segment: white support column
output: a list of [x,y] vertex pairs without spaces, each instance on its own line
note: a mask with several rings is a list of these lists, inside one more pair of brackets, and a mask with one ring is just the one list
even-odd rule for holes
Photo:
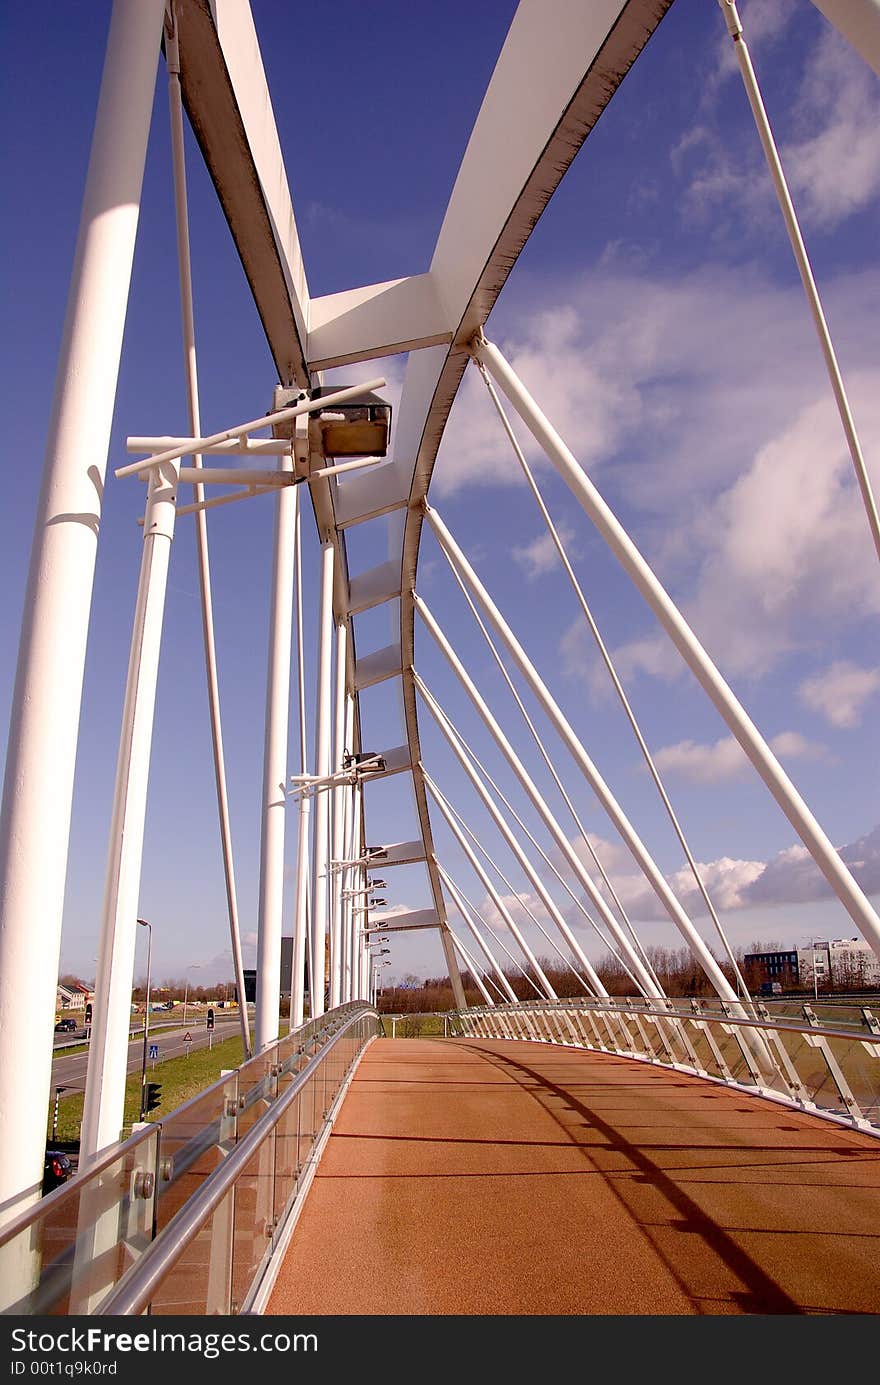
[[[329,807],[330,795],[328,789],[318,789],[315,794],[313,817],[312,902],[312,966],[310,980],[311,1014],[315,1019],[325,1012],[325,956],[329,895]],[[331,756],[333,600],[334,558],[333,544],[327,541],[321,547],[321,573],[318,642],[318,663],[316,696],[315,773],[319,779],[329,777]],[[368,987],[372,981],[368,974]]]
[[880,919],[768,745],[625,530],[497,348],[485,340],[473,342],[473,352],[492,375],[555,466],[643,597],[742,747],[855,923],[880,959]]
[[[255,1052],[259,1052],[278,1039],[280,1026],[281,955],[288,760],[288,742],[294,575],[294,547],[299,488],[287,485],[277,493],[269,635],[263,777],[263,791],[256,980]],[[279,471],[293,470],[291,455],[279,459]]]
[[175,521],[177,465],[169,462],[150,481],[143,535],[143,550],[126,686],[115,784],[81,1136],[80,1170],[86,1169],[98,1153],[120,1139],[123,1120],[137,919],[149,769],[168,571]]
[[[342,923],[344,976],[343,981],[343,1001],[348,1002],[355,998],[355,965],[356,949],[354,927],[353,897],[348,886],[351,869],[340,872],[340,888],[343,894],[342,903]],[[356,805],[357,785],[350,785],[345,787],[343,848],[343,859],[353,859],[356,855]],[[353,745],[355,710],[354,698],[350,695],[346,699],[346,745]]]
[[[346,744],[346,669],[348,628],[342,621],[337,627],[336,633],[334,707],[334,739],[332,762],[334,772],[341,772]],[[338,869],[331,877],[332,887],[330,942],[330,982],[329,1005],[332,1010],[342,1002],[344,963],[344,937],[342,923],[342,895],[344,872]],[[331,857],[336,860],[343,859],[345,831],[345,805],[349,790],[344,783],[334,788],[329,796],[332,813],[332,838]]]
[[[486,789],[460,745],[455,731],[421,679],[417,677],[417,685],[452,749],[549,914],[583,968],[587,978],[598,996],[608,995],[606,990],[587,957],[493,799]],[[414,595],[415,606],[433,634],[435,630],[443,642],[440,646],[471,697],[506,758],[558,843],[567,840],[536,786],[532,783],[500,728],[422,600]],[[582,882],[592,901],[633,966],[633,978],[647,996],[660,994],[595,885],[578,860]]]
[[[361,896],[353,896],[354,883],[358,873],[357,868],[349,867],[342,872],[344,897],[343,906],[343,924],[346,974],[345,985],[345,1000],[350,1001],[359,998],[359,940],[358,920],[360,916],[355,913],[355,899]],[[347,791],[348,804],[344,845],[344,859],[354,859],[359,855],[361,798],[358,785],[351,785]],[[348,724],[353,730],[354,700],[349,698]]]
[[0,1125],[16,1135],[0,1142],[0,1224],[5,1224],[40,1194],[45,1150],[45,1116],[50,1097],[53,1028],[79,716],[100,512],[163,21],[164,0],[114,0],[61,347],[31,557],[10,722],[0,838]]
[[[291,989],[291,1028],[299,1027],[304,1022],[304,978],[307,948],[309,872],[310,817],[311,799],[307,793],[301,793],[298,800],[299,814]],[[294,598],[296,621],[298,720],[300,751],[300,773],[305,776],[308,771],[303,614],[302,559],[302,507],[298,502],[295,511],[294,538]]]
[[437,862],[439,873],[460,915],[484,956],[489,966],[494,973],[503,992],[514,1004],[517,1000],[516,995],[502,969],[479,930],[473,917],[456,886],[441,864]]
[[[691,922],[656,863],[596,767],[534,666],[436,511],[428,510],[427,517],[435,534],[480,602],[555,729],[581,771],[610,820],[631,852],[637,864],[720,996],[737,1004],[739,998],[713,955]],[[595,888],[590,895],[620,944],[625,946],[631,963],[639,963],[635,969],[642,982],[649,974]],[[559,846],[580,881],[586,889],[590,878],[560,827],[551,828]],[[656,984],[652,980],[650,994],[657,994]],[[525,770],[519,769],[520,777],[526,782]],[[480,695],[469,690],[472,700]]]

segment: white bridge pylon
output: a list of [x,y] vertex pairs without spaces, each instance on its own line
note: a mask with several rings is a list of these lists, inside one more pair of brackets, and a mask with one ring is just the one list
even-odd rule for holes
[[[161,646],[165,583],[176,518],[195,510],[202,542],[202,599],[223,858],[234,952],[238,925],[224,782],[205,527],[208,507],[273,492],[277,516],[264,776],[256,1048],[277,1036],[285,799],[295,770],[300,788],[292,1014],[303,1016],[303,966],[308,961],[313,1015],[323,1008],[327,938],[329,1004],[371,996],[377,984],[371,949],[378,930],[437,929],[458,1005],[466,1004],[457,957],[472,971],[487,1004],[491,984],[507,999],[498,962],[435,847],[420,743],[414,658],[417,566],[427,493],[443,429],[466,366],[475,355],[525,419],[698,675],[865,936],[880,953],[880,921],[805,805],[645,564],[506,362],[481,332],[511,268],[562,176],[672,0],[521,0],[466,147],[429,266],[422,274],[311,299],[254,23],[246,0],[114,0],[37,518],[12,714],[0,840],[0,1119],[16,1137],[0,1143],[0,1216],[7,1221],[39,1195],[51,1074],[51,1042],[80,702],[100,509],[159,47],[164,32],[173,110],[178,97],[194,128],[260,314],[278,374],[272,439],[253,439],[265,417],[200,438],[183,164],[174,164],[191,438],[132,439],[144,457],[116,474],[150,473],[141,579],[119,756],[83,1136],[83,1164],[118,1138],[123,1119],[124,1063],[157,669]],[[409,352],[392,456],[360,459],[343,486],[310,418],[331,404],[312,395],[325,369]],[[314,746],[306,742],[299,487],[309,489],[322,551]],[[379,844],[368,811],[370,781],[392,772],[411,776],[420,833],[415,841]],[[402,690],[405,739],[362,765],[359,693],[382,682]],[[377,873],[423,862],[434,907],[383,921],[369,903]],[[628,918],[572,863],[621,959],[646,995],[660,991]],[[631,832],[629,845],[726,1003],[749,1005],[725,980],[646,849]],[[349,579],[345,532],[381,515],[394,515],[390,550],[365,574]],[[879,50],[880,8],[870,0],[854,8],[824,0],[821,6],[869,59]],[[399,631],[388,648],[359,656],[356,631],[362,611],[399,603]],[[547,912],[561,953],[589,990],[602,985],[555,904]],[[532,687],[535,672],[484,590],[476,597]],[[293,621],[297,626],[299,746],[292,754],[287,717]],[[474,955],[450,929],[445,889],[479,945]],[[567,747],[600,796],[604,793],[576,736]],[[221,479],[244,489],[207,500],[204,488]],[[526,946],[531,977],[545,994],[553,989]],[[444,531],[440,539],[467,581],[467,562]],[[193,505],[177,503],[181,480],[196,487]],[[566,835],[548,809],[545,821],[561,847]],[[523,70],[530,72],[530,101],[519,100]],[[542,880],[520,841],[517,860]],[[557,710],[547,689],[543,707],[553,723]],[[220,455],[219,467],[203,467],[202,455]],[[255,454],[272,470],[249,470]]]

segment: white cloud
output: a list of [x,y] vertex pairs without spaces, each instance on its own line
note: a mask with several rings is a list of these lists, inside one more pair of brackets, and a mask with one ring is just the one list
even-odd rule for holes
[[[525,571],[527,578],[531,581],[557,570],[561,564],[554,541],[549,532],[543,532],[524,545],[513,547],[513,556]],[[556,526],[560,539],[570,558],[576,556],[576,549],[574,545],[574,529],[568,524],[563,522]]]
[[786,145],[783,156],[795,200],[806,221],[822,229],[833,229],[850,215],[865,208],[880,190],[880,142],[876,136],[880,122],[880,86],[871,70],[833,30],[828,29],[811,55],[805,70],[798,113],[803,132],[799,138]]
[[[766,906],[803,903],[830,898],[831,888],[804,846],[797,844],[783,850],[769,861],[722,857],[710,862],[697,862],[699,873],[716,908],[722,914]],[[635,921],[668,921],[668,916],[659,899],[636,867],[626,848],[591,834],[590,839],[629,915]],[[880,825],[855,842],[838,849],[865,894],[872,895],[880,891]],[[691,917],[705,916],[705,906],[688,866],[667,874],[667,881]],[[582,839],[572,842],[599,885],[603,888]]]
[[[653,757],[659,770],[677,775],[692,782],[708,784],[739,778],[750,771],[750,763],[738,742],[730,735],[710,744],[699,744],[689,739],[658,750]],[[824,747],[810,742],[797,731],[784,731],[771,739],[770,746],[777,755],[786,758],[822,758],[826,753]]]
[[863,707],[868,700],[880,687],[880,667],[870,668],[861,667],[849,661],[841,660],[833,663],[825,670],[809,677],[802,682],[799,689],[799,697],[809,708],[822,714],[832,725],[843,728],[850,728],[859,724]]
[[[786,430],[761,447],[744,473],[707,508],[694,548],[702,554],[683,613],[724,672],[755,677],[768,673],[792,651],[814,647],[823,632],[836,631],[880,611],[875,562],[869,560],[867,521],[853,480],[851,463],[833,402],[824,398],[801,409]],[[683,665],[664,636],[650,635],[628,642],[614,653],[623,676],[642,672],[673,677]],[[862,434],[876,452],[880,443],[880,395],[875,378],[871,397],[868,376],[852,376],[852,386],[861,399]]]
[[[764,48],[782,36],[795,11],[791,3],[757,5],[742,15],[745,35],[753,54],[759,84],[767,96],[769,117],[799,219],[807,229],[826,233],[869,204],[880,190],[880,145],[876,137],[880,108],[880,88],[872,71],[833,28],[823,25],[807,56],[793,103],[782,107],[767,78],[775,58],[762,62]],[[780,215],[767,166],[751,121],[738,139],[730,137],[731,95],[726,79],[739,76],[733,45],[725,35],[717,64],[704,83],[701,119],[681,139],[671,153],[673,172],[687,180],[679,201],[686,221],[710,227],[716,239],[762,234],[766,226],[779,226]]]

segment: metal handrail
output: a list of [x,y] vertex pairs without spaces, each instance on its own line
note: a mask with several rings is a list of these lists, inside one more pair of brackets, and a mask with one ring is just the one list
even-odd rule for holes
[[880,1036],[869,1030],[845,1029],[812,1025],[808,1022],[768,1017],[744,1018],[717,1012],[671,1009],[656,1009],[646,1006],[613,1004],[601,1005],[575,997],[570,999],[560,997],[555,1002],[524,1000],[516,1005],[499,1003],[491,1007],[469,1007],[465,1010],[448,1012],[461,1015],[487,1015],[519,1012],[531,1009],[577,1008],[599,1013],[647,1016],[727,1025],[775,1031],[780,1030],[802,1033],[810,1036],[843,1039],[875,1044],[880,1048]]
[[[690,1010],[667,1008],[663,1001],[636,1003],[575,998],[550,1002],[528,1001],[502,1005],[474,1007],[456,1012],[458,1032],[468,1038],[472,1026],[476,1037],[547,1041],[567,1047],[594,1049],[689,1072],[709,1080],[771,1098],[829,1120],[847,1125],[880,1138],[878,1085],[870,1079],[866,1097],[854,1090],[839,1058],[833,1052],[830,1041],[845,1041],[850,1051],[862,1049],[875,1061],[880,1060],[880,1029],[869,1011],[863,1011],[863,1027],[822,1026],[812,1013],[805,1013],[805,1022],[790,1018],[744,1017],[700,1009],[695,1002]],[[839,1106],[817,1101],[819,1089],[798,1068],[780,1035],[794,1034],[819,1053],[839,1099]],[[736,1079],[711,1032],[717,1028],[735,1037],[752,1081]],[[706,1035],[717,1077],[698,1055],[687,1035],[687,1025]],[[571,1021],[579,1016],[600,1018],[608,1032],[603,1038],[591,1018],[595,1045],[583,1033],[576,1037]],[[766,1038],[767,1049],[757,1065],[747,1034]],[[654,1040],[645,1033],[644,1020],[656,1025],[665,1057],[654,1050]],[[686,1052],[677,1056],[667,1040],[675,1034]],[[641,1039],[633,1041],[625,1020],[634,1020]],[[618,1019],[628,1042],[622,1043],[610,1020]],[[569,1042],[561,1032],[560,1018],[568,1016]],[[560,1031],[555,1038],[550,1031],[555,1027]],[[523,1024],[510,1023],[519,1016]]]
[[191,1239],[199,1232],[286,1111],[335,1046],[354,1024],[373,1011],[366,1005],[352,1014],[308,1062],[284,1093],[254,1125],[195,1195],[190,1199],[142,1254],[105,1300],[95,1311],[96,1315],[126,1315],[139,1313],[146,1307],[155,1291],[183,1254]]

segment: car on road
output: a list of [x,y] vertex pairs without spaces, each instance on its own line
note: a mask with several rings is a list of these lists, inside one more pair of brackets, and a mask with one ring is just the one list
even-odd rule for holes
[[73,1170],[72,1162],[67,1154],[58,1150],[46,1149],[42,1189],[43,1194],[50,1192],[64,1183],[72,1176]]
[[68,1017],[60,1020],[55,1024],[55,1033],[66,1032],[74,1032],[78,1029],[77,1022],[72,1018]]

